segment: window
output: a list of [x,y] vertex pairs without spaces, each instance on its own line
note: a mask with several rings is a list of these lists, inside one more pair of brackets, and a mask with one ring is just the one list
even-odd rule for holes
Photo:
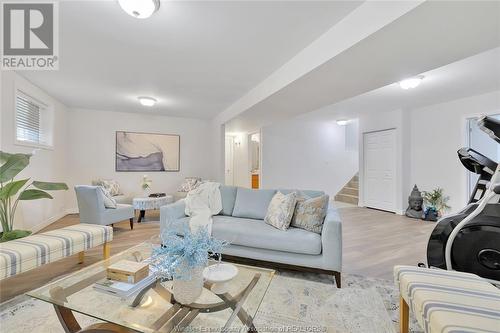
[[50,147],[52,145],[51,130],[50,111],[47,105],[28,95],[20,91],[17,91],[16,96],[16,139],[18,143],[34,146]]

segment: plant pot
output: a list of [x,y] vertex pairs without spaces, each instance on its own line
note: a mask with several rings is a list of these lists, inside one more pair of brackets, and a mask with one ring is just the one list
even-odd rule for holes
[[439,212],[434,208],[430,207],[425,210],[425,214],[423,219],[429,221],[437,221],[439,216]]
[[190,304],[194,302],[201,295],[203,288],[203,271],[204,267],[201,266],[193,268],[185,268],[185,264],[178,268],[182,270],[182,278],[173,278],[173,294],[176,301],[182,304]]

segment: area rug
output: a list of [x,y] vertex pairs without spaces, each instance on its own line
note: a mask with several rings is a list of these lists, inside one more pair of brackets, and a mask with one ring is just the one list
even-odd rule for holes
[[[343,280],[343,289],[336,289],[331,276],[318,274],[299,273],[282,271],[274,278],[262,303],[254,322],[259,332],[278,332],[295,331],[349,333],[390,333],[397,332],[398,318],[398,294],[392,281],[368,278],[355,275],[344,275]],[[19,333],[64,333],[55,314],[52,305],[23,295],[0,305],[0,332]],[[85,315],[75,314],[82,327],[87,326],[98,321]],[[413,319],[410,326],[412,332],[421,332]]]

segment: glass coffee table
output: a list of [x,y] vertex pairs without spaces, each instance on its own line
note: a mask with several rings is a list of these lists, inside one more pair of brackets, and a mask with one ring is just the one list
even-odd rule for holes
[[[65,331],[69,333],[86,332],[176,332],[184,331],[193,332],[227,332],[256,331],[253,325],[253,320],[265,295],[274,275],[272,270],[236,264],[238,271],[238,275],[229,282],[226,293],[217,295],[210,290],[211,284],[205,283],[201,296],[192,304],[184,305],[177,303],[171,293],[171,281],[155,282],[138,294],[125,299],[96,290],[93,287],[96,282],[106,277],[106,268],[113,263],[125,259],[141,261],[151,256],[151,244],[143,243],[56,281],[27,293],[30,296],[53,304],[57,315]],[[82,329],[74,316],[73,311],[104,321]]]

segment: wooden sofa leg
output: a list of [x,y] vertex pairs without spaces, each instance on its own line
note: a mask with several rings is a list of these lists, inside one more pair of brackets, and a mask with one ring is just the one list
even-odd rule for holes
[[130,225],[131,230],[133,230],[134,219],[132,218],[129,219]]
[[409,331],[409,307],[404,298],[400,296],[400,332],[403,333],[408,333]]
[[110,244],[107,242],[103,244],[103,255],[104,259],[108,259],[110,256]]
[[342,273],[334,271],[336,272],[333,272],[333,273],[335,280],[337,288],[341,288],[341,274]]
[[83,264],[84,262],[84,251],[82,251],[78,253],[78,262],[79,264]]

